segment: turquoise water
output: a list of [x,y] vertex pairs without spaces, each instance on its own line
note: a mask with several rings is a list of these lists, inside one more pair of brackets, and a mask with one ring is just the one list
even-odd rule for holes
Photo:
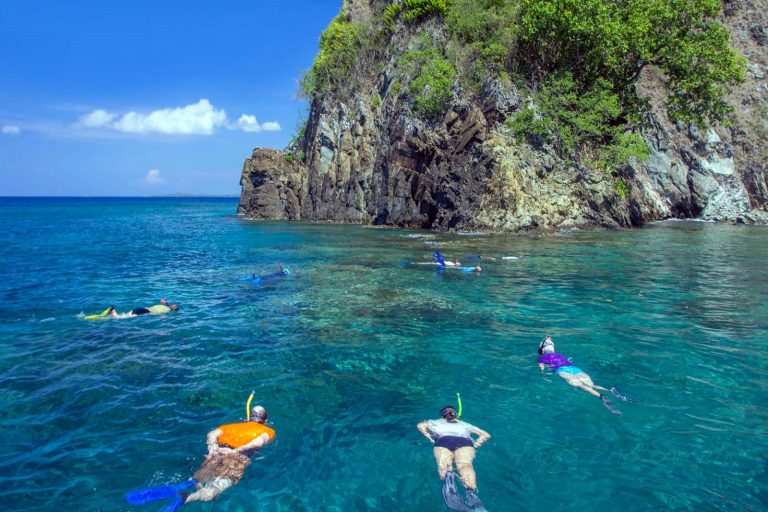
[[[205,435],[213,426],[241,419],[250,390],[268,408],[279,438],[259,456],[242,481],[211,504],[189,504],[183,510],[272,511],[444,511],[430,447],[414,427],[462,394],[465,419],[494,435],[478,452],[476,463],[481,496],[491,512],[570,510],[764,510],[768,505],[768,231],[764,228],[669,222],[634,231],[565,234],[543,238],[447,234],[345,226],[247,222],[235,217],[235,199],[0,199],[0,384],[2,444],[0,451],[0,501],[4,510],[158,510],[158,504],[130,509],[121,498],[130,489],[187,479],[205,454]],[[643,401],[636,405],[617,403],[624,415],[612,416],[597,400],[551,376],[542,376],[535,363],[537,343],[546,333],[596,381]],[[176,315],[90,322],[77,317],[116,304],[118,311],[157,303],[163,297],[182,307]],[[477,275],[410,265],[405,261],[428,261],[436,246],[449,258],[482,253],[484,273]],[[237,281],[238,275],[273,273],[281,262],[293,272],[289,279],[257,285]],[[523,260],[489,259],[523,254]]]

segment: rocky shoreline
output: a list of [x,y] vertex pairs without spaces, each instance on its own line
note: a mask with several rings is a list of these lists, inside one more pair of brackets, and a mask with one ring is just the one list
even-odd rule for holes
[[[628,189],[621,195],[605,173],[565,161],[549,146],[513,143],[502,120],[519,111],[525,99],[513,85],[491,80],[474,96],[454,87],[450,108],[442,118],[428,122],[416,117],[407,106],[406,93],[394,87],[396,55],[386,55],[382,71],[367,78],[366,92],[349,94],[347,100],[324,98],[313,101],[303,138],[285,151],[257,147],[243,165],[238,213],[246,218],[370,224],[448,230],[513,231],[635,227],[657,220],[675,218],[751,224],[768,222],[768,174],[766,140],[768,129],[768,54],[768,15],[758,1],[727,2],[721,22],[732,32],[734,46],[747,56],[750,65],[746,81],[730,94],[729,101],[735,108],[731,126],[703,131],[671,122],[664,111],[659,77],[651,70],[642,76],[637,90],[651,102],[651,115],[643,134],[651,152],[647,161],[628,164],[620,176]],[[344,11],[362,19],[372,15],[375,2],[345,0]],[[394,33],[395,47],[407,48],[416,33],[406,30]],[[422,27],[436,42],[445,37],[438,22]]]

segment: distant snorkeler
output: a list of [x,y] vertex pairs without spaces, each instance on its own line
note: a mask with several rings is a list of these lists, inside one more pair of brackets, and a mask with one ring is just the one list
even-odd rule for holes
[[[482,512],[486,510],[477,495],[476,473],[473,467],[473,461],[475,457],[475,451],[491,437],[489,433],[473,425],[459,420],[456,409],[451,405],[446,405],[440,411],[441,419],[424,421],[418,424],[416,429],[434,445],[433,452],[439,476],[443,483],[443,495],[446,505],[450,510]],[[462,500],[457,487],[453,470],[454,463],[466,491],[466,500]],[[477,441],[472,438],[471,434],[478,435]]]
[[265,275],[261,275],[249,274],[240,278],[239,281],[249,281],[253,284],[259,284],[259,283],[285,277],[291,274],[288,269],[284,268],[281,263],[279,266],[279,271],[274,273]]
[[175,312],[179,310],[179,306],[175,304],[168,305],[167,301],[165,299],[161,299],[161,303],[153,306],[135,308],[128,312],[121,314],[117,312],[113,305],[109,307],[111,308],[110,315],[114,318],[120,318],[118,319],[147,315],[163,315],[171,312]]
[[619,399],[624,402],[632,403],[636,401],[622,395],[613,387],[609,389],[594,384],[590,376],[572,364],[570,360],[563,355],[555,352],[555,347],[550,335],[546,335],[539,345],[538,352],[541,355],[538,359],[538,365],[542,373],[547,366],[555,373],[565,380],[569,384],[590,394],[600,399],[603,404],[611,413],[619,415],[622,414],[613,404],[609,398],[600,391],[609,392]]
[[141,505],[161,500],[173,500],[160,512],[174,512],[187,503],[195,501],[213,501],[224,491],[239,482],[256,452],[274,440],[275,431],[266,425],[268,417],[266,409],[259,405],[252,408],[246,422],[221,425],[207,434],[207,441],[208,452],[202,464],[189,480],[176,484],[136,490],[125,495],[127,503],[134,505]]
[[168,305],[166,299],[161,299],[161,303],[153,306],[135,308],[129,312],[120,314],[116,311],[116,307],[112,305],[99,314],[89,315],[82,318],[87,320],[96,320],[110,317],[120,319],[145,315],[162,315],[179,310],[178,305],[174,304]]

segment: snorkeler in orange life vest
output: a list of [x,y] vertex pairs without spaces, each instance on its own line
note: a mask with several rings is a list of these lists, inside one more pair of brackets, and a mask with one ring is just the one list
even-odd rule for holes
[[133,505],[140,505],[160,500],[173,499],[161,512],[174,512],[186,503],[193,501],[213,501],[225,490],[239,482],[255,453],[274,439],[275,431],[266,424],[268,417],[267,410],[262,406],[258,405],[249,410],[247,422],[227,424],[220,426],[208,433],[207,438],[208,451],[202,464],[189,481],[177,484],[133,491],[126,495],[126,501]]

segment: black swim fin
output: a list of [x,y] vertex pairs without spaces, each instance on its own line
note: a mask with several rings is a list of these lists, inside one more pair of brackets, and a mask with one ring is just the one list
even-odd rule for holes
[[475,512],[488,512],[479,498],[476,492],[472,490],[466,490],[466,503],[470,511]]
[[615,407],[612,403],[610,399],[609,399],[604,395],[600,395],[600,399],[604,406],[612,413],[618,415],[622,415],[621,411],[616,408]]
[[630,398],[623,395],[618,392],[615,387],[611,387],[613,388],[610,388],[610,392],[616,397],[622,401],[628,403],[636,403],[639,401]]
[[455,479],[455,474],[451,471],[446,474],[442,490],[444,500],[447,507],[451,510],[467,512],[471,509],[465,504],[463,499],[459,495]]

